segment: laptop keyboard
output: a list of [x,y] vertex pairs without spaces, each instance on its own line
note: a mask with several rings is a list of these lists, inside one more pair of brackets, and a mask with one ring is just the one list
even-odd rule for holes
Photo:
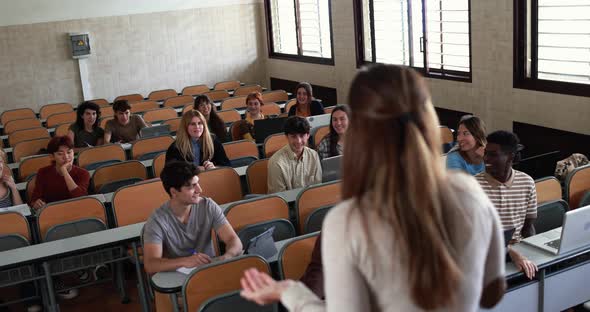
[[558,239],[545,243],[545,245],[550,247],[552,248],[559,249],[560,243],[560,239]]

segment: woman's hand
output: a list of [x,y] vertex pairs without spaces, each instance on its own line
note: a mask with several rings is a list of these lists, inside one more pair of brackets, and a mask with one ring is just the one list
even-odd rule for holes
[[2,182],[9,188],[13,191],[16,190],[16,185],[12,176],[8,175],[5,175],[1,177],[0,180]]
[[210,161],[207,160],[203,162],[203,166],[205,170],[215,169],[213,168],[215,168],[214,164]]
[[256,269],[248,269],[244,274],[244,275],[241,279],[241,285],[243,289],[241,292],[241,296],[248,300],[253,301],[260,305],[270,304],[279,301],[284,290],[288,288],[291,282],[290,280],[282,281],[276,281],[266,273],[260,272]]
[[519,271],[523,271],[526,276],[530,279],[534,278],[536,273],[538,270],[537,266],[531,261],[516,251],[510,248],[509,251],[510,256],[513,262]]

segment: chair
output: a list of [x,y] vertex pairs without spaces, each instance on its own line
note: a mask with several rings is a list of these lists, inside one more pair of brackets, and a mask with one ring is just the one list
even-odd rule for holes
[[246,96],[235,96],[234,94],[234,97],[227,98],[221,102],[221,109],[224,110],[233,109],[244,108],[247,106],[246,103]]
[[28,156],[34,155],[38,154],[41,150],[46,148],[50,138],[41,138],[39,139],[35,139],[31,140],[23,141],[15,145],[13,149],[13,158],[14,162],[20,162],[21,158]]
[[230,80],[232,81],[227,81],[219,82],[215,84],[213,89],[216,90],[233,90],[238,89],[241,85],[240,81],[236,80]]
[[321,231],[322,227],[323,221],[326,215],[333,206],[327,206],[315,209],[306,219],[304,225],[304,233],[311,233]]
[[289,207],[286,201],[281,197],[274,195],[268,195],[270,196],[259,197],[247,200],[238,201],[229,205],[224,212],[228,221],[236,232],[241,230],[248,225],[278,219],[289,219]]
[[296,104],[297,103],[296,98],[290,100],[286,103],[284,111],[287,113],[289,112],[290,108]]
[[324,112],[327,114],[331,114],[334,109],[337,106],[329,106],[331,107],[326,107],[324,108]]
[[253,92],[262,92],[262,87],[259,85],[255,84],[255,85],[242,86],[237,88],[235,88],[233,96],[246,96],[249,94]]
[[267,157],[266,159],[262,159],[252,162],[248,167],[246,171],[246,178],[250,195],[251,194],[267,194],[268,192],[267,178],[268,174],[268,163],[269,159]]
[[162,171],[165,166],[165,160],[166,152],[163,152],[154,157],[152,165],[152,171],[153,177],[159,178]]
[[187,105],[183,108],[182,115],[184,115],[184,113],[188,112],[186,111],[194,110],[194,104],[189,104]]
[[163,107],[165,108],[161,108],[147,111],[143,114],[143,119],[150,124],[157,121],[161,121],[176,118],[178,117],[178,115],[174,109],[170,107]]
[[272,155],[283,147],[288,144],[288,141],[286,136],[282,133],[278,133],[267,137],[264,142],[264,154],[266,158],[270,158]]
[[132,159],[138,159],[142,160],[151,159],[158,153],[162,151],[166,151],[168,148],[174,141],[173,137],[169,135],[153,137],[148,138],[140,139],[134,142],[131,147],[131,155]]
[[206,300],[200,307],[198,311],[201,312],[230,312],[234,311],[247,312],[278,312],[278,303],[264,305],[262,306],[241,297],[240,295],[240,291],[232,291]]
[[129,104],[141,101],[145,100],[144,99],[144,97],[140,94],[127,94],[129,95],[125,95],[117,96],[113,102],[113,103],[120,100],[126,100],[130,103]]
[[176,91],[172,89],[166,89],[162,90],[152,91],[148,96],[148,100],[155,101],[165,100],[165,99],[177,96],[178,95],[177,91]]
[[225,152],[229,160],[245,157],[251,156],[252,157],[258,158],[259,152],[257,147],[255,143],[251,141],[247,140],[242,140],[238,141],[224,143],[223,145]]
[[109,120],[113,120],[115,118],[113,117],[103,117],[100,119],[99,126],[103,129],[105,129],[106,125],[106,124]]
[[283,218],[284,219],[276,219],[270,220],[248,225],[236,232],[243,246],[246,248],[251,239],[263,233],[273,227],[274,227],[273,233],[272,237],[275,242],[292,238],[296,236],[296,231],[292,223],[288,220]]
[[330,131],[330,125],[327,125],[323,126],[317,127],[313,129],[312,128],[311,135],[313,139],[313,148],[317,148],[322,139],[328,135]]
[[100,107],[100,111],[101,115],[102,118],[109,117],[113,117],[114,115],[114,111],[112,106],[103,106],[105,107]]
[[25,238],[29,243],[33,240],[29,230],[29,224],[27,220],[24,216],[17,212],[0,212],[0,224],[3,224],[0,228],[0,236],[3,235],[16,234]]
[[135,114],[159,108],[159,103],[155,101],[139,101],[131,104],[130,103],[131,108],[130,111],[131,113]]
[[184,311],[195,311],[208,299],[227,292],[241,290],[240,280],[246,270],[252,268],[270,275],[270,269],[268,263],[261,257],[254,255],[246,255],[215,263],[204,266],[198,268],[191,273],[185,282],[182,288]]
[[69,133],[69,129],[71,125],[71,124],[64,123],[64,124],[59,125],[55,128],[54,135],[57,136],[65,136]]
[[112,203],[113,207],[116,226],[120,227],[123,226],[147,221],[153,211],[163,205],[166,201],[170,199],[159,179],[153,179],[151,180],[123,187],[116,191],[112,199]]
[[46,127],[48,128],[52,128],[64,123],[66,123],[70,124],[75,122],[77,117],[76,112],[74,111],[69,111],[71,112],[57,113],[53,114],[47,117],[46,122]]
[[79,166],[88,170],[92,170],[97,168],[96,164],[100,164],[111,160],[124,161],[126,160],[126,156],[125,151],[119,144],[107,144],[82,150],[79,154],[77,160]]
[[454,141],[453,130],[452,130],[446,126],[439,126],[439,128],[441,132],[441,138],[442,144],[452,144]]
[[316,209],[325,206],[337,204],[341,199],[341,181],[334,181],[332,182],[324,183],[307,187],[302,190],[297,197],[296,204],[295,204],[300,233],[304,233],[304,223],[312,212]]
[[39,117],[42,119],[47,119],[50,115],[60,113],[64,113],[71,112],[73,111],[73,107],[71,104],[67,103],[57,103],[55,104],[48,104],[41,107],[39,111]]
[[281,90],[275,90],[273,91],[264,92],[263,91],[262,96],[264,102],[276,102],[287,101],[289,100],[287,91]]
[[[100,191],[103,186],[109,183],[125,180],[134,181],[133,183],[138,179],[143,180],[147,179],[147,169],[140,161],[131,160],[102,166],[96,169],[91,178],[91,184],[94,191]],[[119,185],[123,183],[119,183]]]
[[182,107],[188,104],[192,104],[194,103],[194,99],[192,95],[179,95],[181,96],[176,96],[167,98],[163,103],[164,107]]
[[273,115],[277,115],[277,116],[281,114],[281,109],[279,105],[275,103],[271,102],[272,103],[265,103],[261,108],[262,113],[267,116]]
[[317,232],[297,237],[283,246],[279,252],[278,261],[279,275],[282,280],[290,279],[295,280],[299,280],[303,275],[308,266],[311,261],[311,256],[317,239],[320,234]]
[[535,185],[537,197],[537,203],[540,204],[548,201],[559,200],[563,198],[562,194],[562,190],[560,182],[555,177],[551,176],[552,177],[546,177],[539,179],[535,180]]
[[38,139],[47,138],[51,138],[47,129],[42,127],[26,129],[16,131],[12,133],[8,136],[8,142],[10,146],[15,146],[19,143],[24,141]]
[[565,201],[560,199],[560,200],[549,201],[542,204],[537,207],[537,217],[534,223],[534,227],[537,234],[540,234],[562,226],[565,213],[568,209],[568,205]]
[[579,207],[580,200],[581,200],[585,192],[590,189],[590,165],[586,165],[575,169],[568,175],[565,182],[566,198],[568,200],[570,209],[574,209]]
[[188,86],[182,89],[182,95],[192,95],[190,96],[202,94],[210,91],[210,88],[206,85],[203,84],[201,85]]
[[22,160],[19,167],[19,172],[18,181],[25,181],[32,175],[36,174],[39,169],[53,164],[50,155],[37,155]]
[[579,207],[584,207],[590,205],[590,191],[586,191],[582,197],[579,203]]
[[219,101],[227,98],[231,96],[230,95],[227,90],[214,90],[216,91],[211,91],[203,93],[203,95],[207,95],[210,99],[212,101]]
[[6,110],[0,114],[0,121],[3,125],[7,125],[8,122],[13,120],[37,118],[36,114],[35,113],[32,109],[28,108],[20,108],[18,109]]
[[166,120],[163,121],[163,124],[166,124],[170,126],[170,131],[171,133],[175,133],[177,132],[181,122],[182,117],[175,117],[177,118],[173,118]]
[[218,116],[227,124],[227,123],[231,123],[242,120],[240,113],[237,110],[233,109],[225,109],[217,112]]
[[33,192],[35,187],[36,179],[36,173],[27,178],[25,193],[26,193],[26,199],[23,199],[25,202],[30,200],[32,197]]
[[27,118],[25,119],[18,119],[9,121],[5,124],[4,125],[4,133],[8,135],[9,135],[14,132],[20,130],[33,128],[42,127],[41,121],[39,119],[35,118]]
[[240,178],[236,171],[232,168],[228,167],[220,167],[202,172],[199,175],[199,182],[202,189],[202,195],[211,198],[219,205],[232,202],[242,199],[242,192]]
[[105,107],[110,106],[109,102],[105,99],[93,99],[95,100],[91,100],[88,102],[92,102],[100,106],[101,107],[101,111],[102,113],[102,108]]

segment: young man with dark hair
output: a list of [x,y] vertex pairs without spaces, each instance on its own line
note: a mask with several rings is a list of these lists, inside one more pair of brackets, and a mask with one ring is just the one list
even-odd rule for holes
[[139,137],[140,130],[148,126],[140,115],[132,115],[130,111],[131,107],[127,100],[120,100],[113,103],[113,109],[115,113],[114,119],[107,121],[104,132],[104,143],[128,143],[137,140]]
[[174,161],[167,164],[163,170],[160,177],[164,188],[170,196],[170,200],[153,212],[144,227],[143,240],[145,271],[151,274],[162,271],[172,271],[182,267],[196,267],[210,263],[215,254],[212,242],[211,232],[213,228],[226,247],[226,253],[216,259],[223,260],[240,255],[242,251],[241,241],[225,217],[221,208],[212,199],[200,196],[201,188],[199,184],[198,169],[191,163]]
[[[500,217],[504,230],[515,229],[511,243],[517,243],[523,238],[535,235],[534,222],[537,216],[537,200],[534,180],[526,174],[511,167],[518,152],[519,139],[516,135],[507,131],[497,131],[488,135],[485,150],[484,160],[486,167],[486,171],[475,176],[485,192],[496,208]],[[534,264],[509,247],[509,253],[516,266],[523,270],[528,277],[532,278],[537,268]]]
[[316,151],[306,146],[309,138],[310,128],[308,121],[303,117],[293,116],[288,118],[285,124],[284,132],[289,143],[279,150],[270,158],[268,166],[268,176],[267,181],[268,189],[268,193],[274,193],[320,183],[322,178],[322,171],[319,157]]

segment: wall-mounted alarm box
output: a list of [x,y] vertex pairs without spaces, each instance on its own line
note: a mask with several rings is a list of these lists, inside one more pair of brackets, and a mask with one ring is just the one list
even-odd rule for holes
[[72,57],[76,59],[82,58],[86,58],[90,56],[91,52],[89,37],[89,33],[70,33],[69,35],[72,51]]

